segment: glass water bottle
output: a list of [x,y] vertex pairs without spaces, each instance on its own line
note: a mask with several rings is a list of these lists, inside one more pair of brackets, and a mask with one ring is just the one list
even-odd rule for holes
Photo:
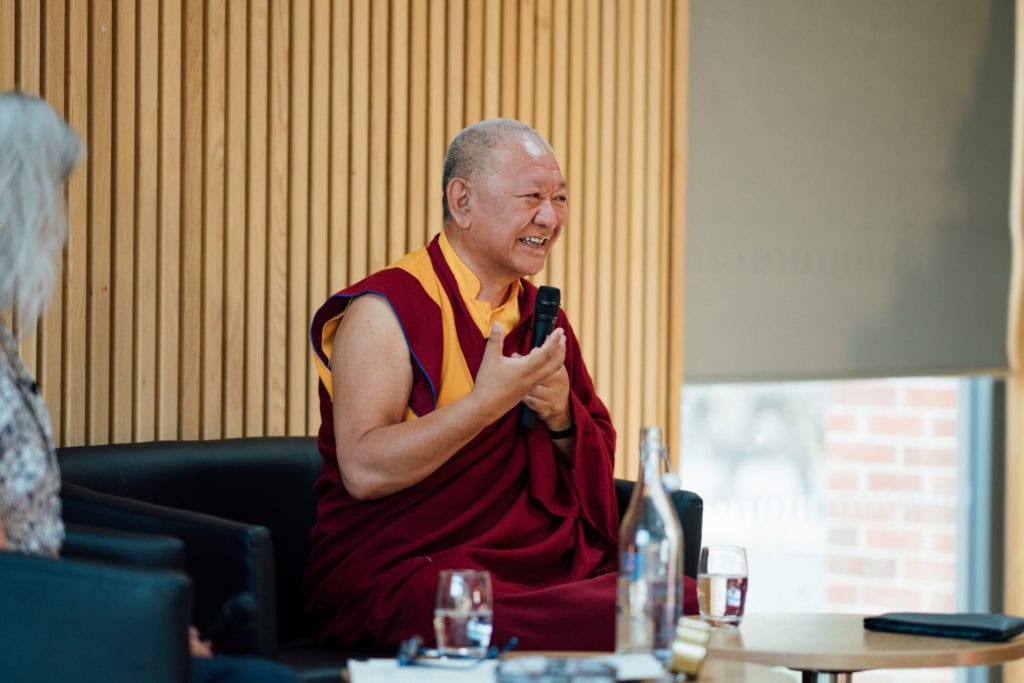
[[662,484],[662,463],[665,451],[661,428],[649,426],[642,429],[640,448],[641,472],[621,524],[616,629],[616,652],[621,654],[634,653],[651,653],[664,663],[669,660],[677,622],[682,610],[682,560],[683,534],[677,514]]

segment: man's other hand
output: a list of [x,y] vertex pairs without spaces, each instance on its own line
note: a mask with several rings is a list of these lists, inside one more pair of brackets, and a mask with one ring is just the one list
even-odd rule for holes
[[[563,408],[568,414],[568,377],[564,367],[565,353],[565,335],[562,329],[556,327],[540,347],[532,349],[527,355],[514,354],[506,357],[503,352],[504,332],[496,323],[492,328],[476,379],[473,391],[485,405],[496,405],[500,414],[508,411],[543,384],[550,385],[536,399],[543,404],[544,413],[537,411],[538,415],[545,420],[545,414],[553,415],[558,403],[557,392],[562,391]],[[557,379],[561,374],[562,380]]]

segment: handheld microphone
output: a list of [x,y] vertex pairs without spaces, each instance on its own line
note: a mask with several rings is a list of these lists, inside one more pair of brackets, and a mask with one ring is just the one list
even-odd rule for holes
[[[534,322],[531,349],[541,346],[554,327],[560,305],[560,291],[557,287],[545,286],[540,286],[536,297],[534,311]],[[519,414],[518,425],[521,429],[528,430],[534,427],[537,413],[524,404],[521,404]]]

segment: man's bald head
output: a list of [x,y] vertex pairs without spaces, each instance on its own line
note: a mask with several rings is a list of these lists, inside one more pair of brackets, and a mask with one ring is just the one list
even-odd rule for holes
[[497,118],[479,122],[464,129],[452,140],[445,157],[442,181],[442,200],[445,224],[450,223],[452,216],[448,205],[447,192],[448,184],[453,178],[462,177],[470,180],[487,169],[497,151],[511,140],[519,141],[528,140],[550,151],[550,145],[535,129],[515,119]]

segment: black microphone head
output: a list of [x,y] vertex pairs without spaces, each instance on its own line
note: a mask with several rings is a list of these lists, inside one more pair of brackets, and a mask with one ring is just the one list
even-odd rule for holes
[[536,297],[535,306],[535,314],[541,316],[556,317],[560,304],[560,290],[556,287],[544,285],[539,287]]

